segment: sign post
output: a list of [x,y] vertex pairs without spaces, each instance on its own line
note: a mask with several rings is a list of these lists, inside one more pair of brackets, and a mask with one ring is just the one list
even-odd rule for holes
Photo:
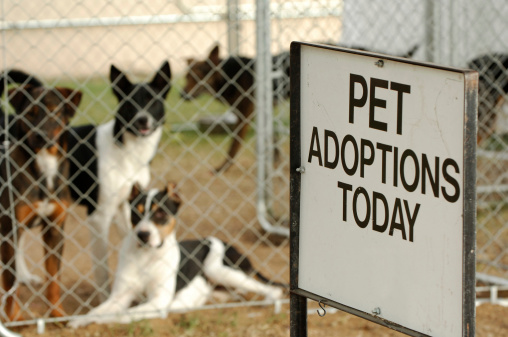
[[474,336],[475,316],[475,226],[476,210],[475,187],[476,154],[477,72],[437,66],[405,59],[329,46],[293,42],[291,46],[291,159],[290,163],[291,243],[291,336],[306,336],[306,298],[313,299],[412,336]]

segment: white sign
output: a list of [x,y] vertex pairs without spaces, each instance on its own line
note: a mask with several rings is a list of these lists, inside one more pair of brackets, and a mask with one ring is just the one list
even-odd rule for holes
[[[469,122],[475,125],[474,109],[469,106],[473,92],[468,86],[475,85],[476,73],[433,67],[405,60],[335,48],[301,44],[300,49],[299,103],[300,153],[300,201],[299,220],[298,289],[353,309],[373,318],[393,322],[406,328],[416,335],[445,336],[465,336],[463,314],[474,309],[464,309],[465,284],[474,284],[474,270],[465,270],[465,249],[475,242],[465,242],[465,227],[470,237],[474,230],[474,217],[464,217],[465,194],[474,195],[474,180],[467,185],[465,180],[473,177],[475,130],[467,137],[466,110],[472,111]],[[467,164],[465,146],[468,141],[471,146],[473,165]],[[465,274],[473,276],[473,282],[465,281]],[[473,251],[467,253],[467,259],[475,259]]]

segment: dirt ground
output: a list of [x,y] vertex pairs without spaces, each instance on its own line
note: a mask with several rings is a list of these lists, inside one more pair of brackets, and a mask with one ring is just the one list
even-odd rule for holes
[[[226,175],[212,176],[209,170],[222,159],[221,153],[209,155],[206,147],[192,149],[193,160],[168,161],[168,158],[179,158],[190,153],[177,152],[174,139],[162,144],[161,149],[165,154],[157,157],[153,164],[154,184],[160,186],[169,180],[178,182],[181,196],[184,201],[180,216],[181,222],[178,232],[180,237],[191,237],[213,235],[236,243],[253,258],[253,262],[276,281],[288,283],[289,279],[289,245],[287,239],[275,238],[263,232],[256,220],[255,195],[255,158],[252,144],[244,150],[235,166]],[[289,336],[289,304],[285,303],[277,314],[272,306],[263,307],[255,306],[191,311],[183,314],[171,314],[168,318],[139,322],[128,325],[109,324],[105,325],[92,325],[76,330],[67,329],[64,322],[47,324],[43,334],[38,334],[36,324],[10,328],[24,336],[77,336],[90,337],[113,336],[214,336],[225,337],[236,336],[253,337],[257,336],[270,337]],[[67,237],[62,274],[64,308],[68,315],[86,314],[90,305],[94,306],[98,303],[93,297],[92,277],[90,273],[91,264],[88,255],[89,238],[83,209],[76,208],[68,221],[66,228]],[[329,309],[325,317],[320,317],[316,314],[317,304],[309,300],[308,336],[352,336],[356,337],[403,336],[402,334],[343,312]],[[477,307],[477,337],[508,336],[508,308],[487,304]],[[45,316],[47,308],[41,295],[44,287],[22,286],[20,294],[22,302],[28,304],[24,309],[24,318],[31,319]],[[42,275],[41,262],[42,250],[35,234],[28,242],[29,265],[35,274]],[[112,230],[111,237],[113,246],[118,245],[118,234]],[[287,204],[287,190],[280,199],[281,204]],[[114,255],[110,264],[113,268],[116,260]],[[282,172],[288,172],[287,168],[282,168]]]
[[[14,329],[24,336],[56,337],[73,336],[83,337],[120,336],[151,336],[170,337],[177,336],[200,337],[206,336],[231,337],[237,336],[248,337],[284,337],[289,336],[289,305],[284,305],[280,313],[274,314],[274,307],[248,307],[195,311],[182,314],[172,314],[166,319],[160,319],[140,322],[124,326],[115,324],[103,325],[93,325],[77,330],[73,330],[53,324],[46,327],[45,333],[38,335],[35,327],[27,327]],[[317,307],[315,302],[309,302],[308,329],[308,336],[390,337],[405,336],[405,335],[362,319],[344,312],[328,310],[327,314],[323,317],[319,317],[315,311]],[[496,305],[485,304],[477,307],[476,332],[476,337],[497,337],[508,336],[508,308]]]

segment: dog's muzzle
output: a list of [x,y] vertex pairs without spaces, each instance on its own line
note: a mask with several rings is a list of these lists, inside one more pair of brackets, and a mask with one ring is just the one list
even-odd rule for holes
[[146,231],[140,231],[137,233],[137,237],[141,244],[143,245],[147,245],[149,241],[150,236],[150,232]]
[[[137,231],[137,236],[140,246],[145,247],[151,247],[149,243],[150,239],[150,235],[151,235],[149,231],[139,231],[138,233]],[[153,247],[158,249],[162,247],[164,243],[163,239],[158,246],[155,247]]]
[[139,117],[133,122],[133,127],[136,131],[138,133],[143,136],[147,136],[151,134],[152,133],[154,128],[154,124],[150,121],[148,117],[144,116],[140,117]]

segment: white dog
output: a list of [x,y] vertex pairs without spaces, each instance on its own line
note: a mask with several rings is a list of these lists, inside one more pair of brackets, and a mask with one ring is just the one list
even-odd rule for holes
[[[132,191],[130,202],[132,211],[131,218],[134,228],[124,240],[121,247],[116,275],[111,294],[107,301],[90,311],[87,315],[70,321],[69,326],[74,328],[93,323],[125,323],[145,319],[165,317],[168,310],[190,309],[205,304],[213,289],[209,281],[244,292],[254,292],[274,300],[281,298],[283,294],[282,288],[287,286],[277,283],[270,283],[267,278],[253,268],[249,260],[234,248],[213,237],[203,239],[178,242],[174,230],[176,222],[175,216],[181,201],[173,191],[173,186],[169,186],[164,190],[153,189],[146,192],[142,191],[135,185]],[[145,293],[146,301],[131,308],[132,301],[139,301]],[[256,280],[251,275],[255,276],[261,280]]]
[[77,203],[86,206],[89,217],[92,259],[97,286],[100,290],[101,300],[105,300],[109,294],[108,235],[112,220],[116,215],[120,230],[126,233],[129,229],[129,209],[127,203],[132,186],[136,183],[147,188],[150,180],[149,164],[156,153],[165,120],[165,107],[164,102],[171,88],[171,69],[167,60],[155,74],[150,82],[132,83],[122,71],[112,65],[110,72],[110,79],[112,90],[119,102],[114,119],[98,126],[92,125],[85,125],[72,128],[69,133],[69,156],[70,168],[69,183],[72,195]]

